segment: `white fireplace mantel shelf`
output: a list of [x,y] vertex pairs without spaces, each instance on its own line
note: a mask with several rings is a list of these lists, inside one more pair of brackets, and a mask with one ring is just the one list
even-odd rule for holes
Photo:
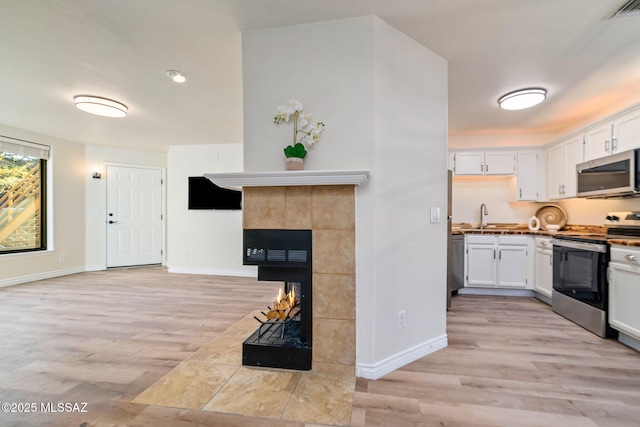
[[220,187],[236,189],[244,187],[291,186],[337,185],[361,185],[368,181],[371,173],[367,170],[300,170],[298,171],[275,171],[240,173],[212,173],[204,174],[204,176]]

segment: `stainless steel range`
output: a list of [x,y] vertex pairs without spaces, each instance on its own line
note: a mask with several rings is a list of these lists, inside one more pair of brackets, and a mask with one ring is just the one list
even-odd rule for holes
[[555,236],[553,240],[553,276],[552,309],[559,314],[602,337],[616,337],[618,333],[609,326],[607,315],[608,311],[609,287],[607,279],[607,271],[609,260],[609,240],[617,238],[640,238],[640,212],[611,212],[606,217],[607,235],[578,235],[564,234]]

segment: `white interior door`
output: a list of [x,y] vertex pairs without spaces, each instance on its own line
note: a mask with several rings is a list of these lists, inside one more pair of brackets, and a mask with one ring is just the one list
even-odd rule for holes
[[139,265],[158,264],[162,262],[162,171],[158,169],[151,169],[117,166],[107,166],[106,182],[107,188],[107,267],[117,267]]

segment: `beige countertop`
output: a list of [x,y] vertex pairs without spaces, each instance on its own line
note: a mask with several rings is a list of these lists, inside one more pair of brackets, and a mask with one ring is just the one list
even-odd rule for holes
[[[563,235],[581,237],[587,237],[592,236],[601,237],[606,236],[606,227],[602,226],[574,225],[567,225],[561,231],[552,232],[545,230],[531,231],[526,224],[489,224],[482,229],[474,227],[467,223],[452,224],[452,234],[456,235],[473,234],[515,235],[527,235],[547,237],[552,237],[558,235]],[[640,247],[640,238],[629,238],[618,237],[606,239],[608,243],[611,244]]]

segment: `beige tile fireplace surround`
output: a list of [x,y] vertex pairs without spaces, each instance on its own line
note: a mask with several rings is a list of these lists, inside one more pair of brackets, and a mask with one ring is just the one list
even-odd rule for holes
[[312,230],[312,288],[313,314],[312,371],[321,373],[355,375],[356,343],[356,238],[355,189],[369,180],[369,170],[303,170],[297,171],[212,174],[204,175],[219,186],[229,188],[243,188],[243,229],[283,229]]
[[243,191],[243,229],[297,229],[312,230],[312,286],[313,316],[312,370],[327,373],[355,374],[355,198],[353,185],[245,187]]
[[[289,229],[312,230],[312,288],[313,312],[312,371],[299,371],[241,366],[242,342],[256,327],[255,317],[260,311],[250,313],[136,397],[133,403],[184,408],[311,423],[315,425],[349,425],[355,385],[355,309],[356,305],[355,246],[355,187],[368,179],[368,171],[298,171],[284,173],[270,173],[265,183],[263,174],[224,174],[207,177],[220,186],[244,187],[243,229]],[[223,181],[230,177],[230,183]]]

